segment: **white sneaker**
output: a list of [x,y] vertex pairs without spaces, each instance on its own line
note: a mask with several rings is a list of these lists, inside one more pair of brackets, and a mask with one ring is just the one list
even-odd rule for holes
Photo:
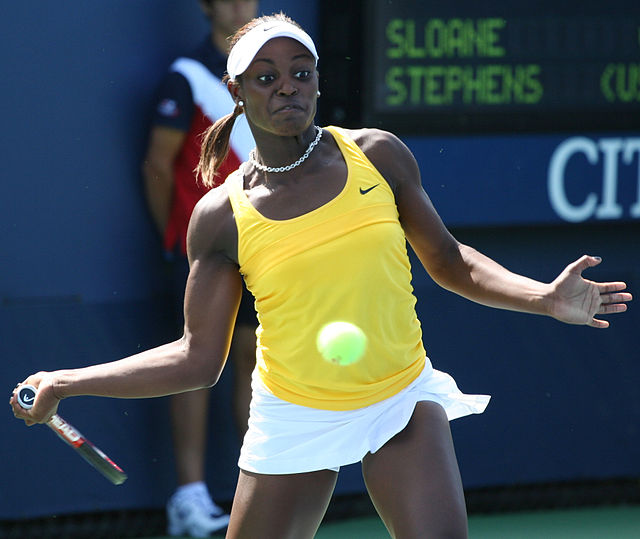
[[205,485],[198,483],[181,488],[170,498],[167,504],[168,534],[174,536],[208,537],[215,532],[223,530],[229,525],[229,515],[225,514],[223,510],[213,502]]

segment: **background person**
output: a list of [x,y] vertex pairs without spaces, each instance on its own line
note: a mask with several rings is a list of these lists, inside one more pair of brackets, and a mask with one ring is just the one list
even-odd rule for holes
[[[433,368],[423,348],[405,243],[408,239],[426,270],[442,286],[469,299],[493,307],[550,316],[567,323],[608,327],[597,315],[623,312],[631,298],[622,282],[597,283],[583,278],[581,272],[601,261],[588,255],[568,265],[552,283],[543,283],[513,273],[468,246],[459,243],[445,228],[423,189],[415,159],[393,134],[377,130],[320,129],[313,125],[318,88],[316,47],[306,34],[279,15],[254,21],[238,33],[227,64],[236,108],[209,131],[200,165],[207,183],[223,160],[231,126],[244,111],[256,140],[256,152],[223,186],[203,196],[192,216],[188,238],[190,271],[185,300],[185,333],[180,340],[118,361],[79,369],[37,373],[24,380],[40,389],[32,410],[21,410],[12,395],[13,413],[28,424],[45,421],[56,411],[61,398],[77,395],[97,395],[126,398],[159,396],[215,384],[224,365],[242,289],[241,273],[255,297],[260,319],[257,368],[254,372],[250,422],[239,462],[241,469],[228,532],[228,538],[313,538],[329,502],[340,466],[361,460],[367,488],[386,526],[395,537],[466,537],[466,510],[448,420],[483,410],[488,398],[461,394],[451,377]],[[322,361],[314,344],[318,329],[333,317],[353,321],[363,328],[369,339],[366,356],[345,369]]]
[[[232,110],[234,104],[221,80],[226,68],[228,37],[257,14],[258,0],[201,0],[200,6],[210,21],[211,33],[192,54],[176,58],[159,89],[143,170],[146,198],[155,224],[163,239],[163,244],[171,275],[171,292],[178,336],[184,323],[182,312],[185,285],[189,269],[186,254],[186,235],[188,223],[195,204],[209,190],[194,173],[199,159],[202,134],[212,123]],[[212,501],[205,482],[205,460],[209,399],[209,391],[205,389],[173,396],[170,402],[172,432],[178,487],[167,505],[168,528],[171,535],[187,533],[199,537],[225,527],[229,517]],[[250,377],[255,361],[255,329],[257,325],[252,299],[247,291],[243,298],[234,333],[231,355],[234,365],[234,417],[239,436],[243,436],[246,429],[250,396]],[[221,181],[245,159],[254,143],[247,126],[243,124],[236,129],[231,151],[216,181]]]

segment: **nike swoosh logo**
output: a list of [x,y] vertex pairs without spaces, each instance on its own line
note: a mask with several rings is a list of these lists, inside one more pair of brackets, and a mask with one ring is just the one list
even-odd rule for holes
[[366,189],[363,189],[361,186],[359,190],[360,192],[360,194],[364,195],[366,194],[378,186],[380,184],[377,184],[373,186]]
[[35,396],[23,395],[22,396],[22,401],[27,404],[32,402],[35,400]]

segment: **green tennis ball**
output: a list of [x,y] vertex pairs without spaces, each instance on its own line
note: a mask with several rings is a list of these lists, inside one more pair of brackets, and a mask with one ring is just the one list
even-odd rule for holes
[[357,326],[351,323],[342,321],[336,321],[327,324],[318,332],[316,343],[319,351],[323,358],[327,361],[341,366],[353,364],[362,358],[367,345],[367,338],[364,332]]

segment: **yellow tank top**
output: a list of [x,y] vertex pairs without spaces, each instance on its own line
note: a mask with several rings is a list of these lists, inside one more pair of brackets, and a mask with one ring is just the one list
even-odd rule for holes
[[[233,173],[226,182],[238,230],[238,260],[248,288],[254,296],[259,321],[257,355],[257,368],[263,383],[277,397],[296,404],[327,410],[348,410],[367,406],[396,394],[414,380],[424,368],[426,357],[411,284],[411,274],[404,233],[400,225],[394,196],[388,184],[353,140],[341,129],[328,126],[342,153],[348,169],[346,185],[337,197],[313,211],[289,220],[272,220],[261,215],[252,205],[244,192],[242,173]],[[339,320],[351,322],[362,328],[368,338],[366,353],[360,361],[347,366],[339,366],[323,360],[316,347],[316,335],[326,323]]]

